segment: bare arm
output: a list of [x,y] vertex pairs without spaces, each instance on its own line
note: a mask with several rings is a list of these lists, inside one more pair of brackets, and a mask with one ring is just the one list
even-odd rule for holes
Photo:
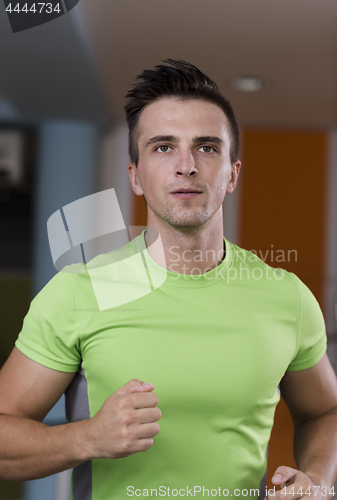
[[[337,381],[336,376],[326,353],[321,360],[314,366],[304,370],[293,372],[287,372],[280,383],[281,393],[287,404],[291,413],[295,427],[294,440],[294,454],[299,471],[303,472],[310,479],[314,485],[326,487],[328,492],[335,482],[337,475]],[[331,498],[327,494],[324,499]],[[288,481],[294,478],[287,477]],[[306,480],[303,476],[301,480]]]
[[75,374],[61,372],[47,368],[33,361],[15,348],[0,372],[0,480],[20,481],[41,478],[74,467],[87,460],[94,458],[117,458],[130,455],[139,451],[146,451],[153,443],[152,437],[160,431],[156,422],[161,416],[160,410],[154,407],[158,404],[158,397],[152,393],[153,386],[145,387],[141,381],[133,380],[114,393],[103,405],[100,411],[92,419],[51,427],[41,422],[68,387]]
[[69,439],[67,425],[51,427],[41,423],[45,416],[58,400],[71,382],[76,373],[65,373],[49,369],[31,360],[21,353],[15,347],[0,373],[0,478],[4,480],[24,480],[36,478],[61,471],[81,463],[81,449],[76,444],[76,439]]

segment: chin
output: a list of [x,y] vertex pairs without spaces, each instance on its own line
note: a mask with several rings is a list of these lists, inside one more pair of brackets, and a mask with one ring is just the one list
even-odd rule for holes
[[207,220],[205,217],[205,219],[201,218],[195,219],[196,218],[190,219],[170,219],[166,221],[172,226],[178,229],[183,229],[190,230],[197,229],[204,224]]

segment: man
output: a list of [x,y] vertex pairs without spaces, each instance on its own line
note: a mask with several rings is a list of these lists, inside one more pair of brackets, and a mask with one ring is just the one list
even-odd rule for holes
[[[33,301],[15,348],[0,373],[0,478],[10,480],[24,480],[42,477],[73,467],[73,500],[118,500],[136,496],[210,496],[265,497],[266,451],[280,389],[296,423],[294,446],[298,471],[280,463],[272,483],[286,487],[268,498],[332,498],[337,469],[337,380],[326,354],[326,340],[323,317],[315,297],[294,274],[269,267],[251,253],[237,247],[223,237],[222,205],[225,195],[235,189],[241,166],[238,156],[239,137],[235,118],[229,103],[221,96],[214,82],[189,63],[170,60],[153,71],[145,71],[131,92],[126,109],[130,135],[130,161],[128,170],[134,192],[147,200],[148,229],[116,253],[98,258],[81,273],[59,272]],[[97,291],[101,285],[105,296],[113,299],[124,286],[129,292],[145,270],[152,292],[113,307],[98,307]],[[67,416],[71,423],[50,428],[40,422],[65,390],[67,398]],[[108,264],[122,262],[124,273],[119,281]]]

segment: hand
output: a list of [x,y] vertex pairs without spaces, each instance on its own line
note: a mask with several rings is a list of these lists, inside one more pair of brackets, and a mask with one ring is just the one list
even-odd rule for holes
[[[274,485],[279,485],[283,489],[275,491],[275,495],[268,495],[268,500],[293,500],[297,499],[320,500],[327,500],[330,498],[328,488],[313,482],[304,472],[285,466],[279,466],[276,470],[271,480]],[[284,486],[287,489],[283,490]]]
[[93,458],[118,458],[127,457],[135,453],[148,450],[153,444],[153,437],[159,433],[159,424],[155,422],[161,418],[161,413],[160,409],[155,407],[158,403],[158,398],[153,392],[154,386],[150,384],[143,384],[143,382],[137,379],[133,379],[120,388],[106,400],[97,414],[88,421],[89,427],[89,437]]

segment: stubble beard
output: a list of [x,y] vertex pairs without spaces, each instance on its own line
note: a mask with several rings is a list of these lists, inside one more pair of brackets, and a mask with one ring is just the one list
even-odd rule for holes
[[162,213],[157,213],[156,215],[171,226],[175,228],[184,232],[193,232],[206,223],[210,216],[207,204],[204,204],[198,208],[194,208],[186,207],[185,212],[183,207],[179,208],[179,209],[166,206]]

